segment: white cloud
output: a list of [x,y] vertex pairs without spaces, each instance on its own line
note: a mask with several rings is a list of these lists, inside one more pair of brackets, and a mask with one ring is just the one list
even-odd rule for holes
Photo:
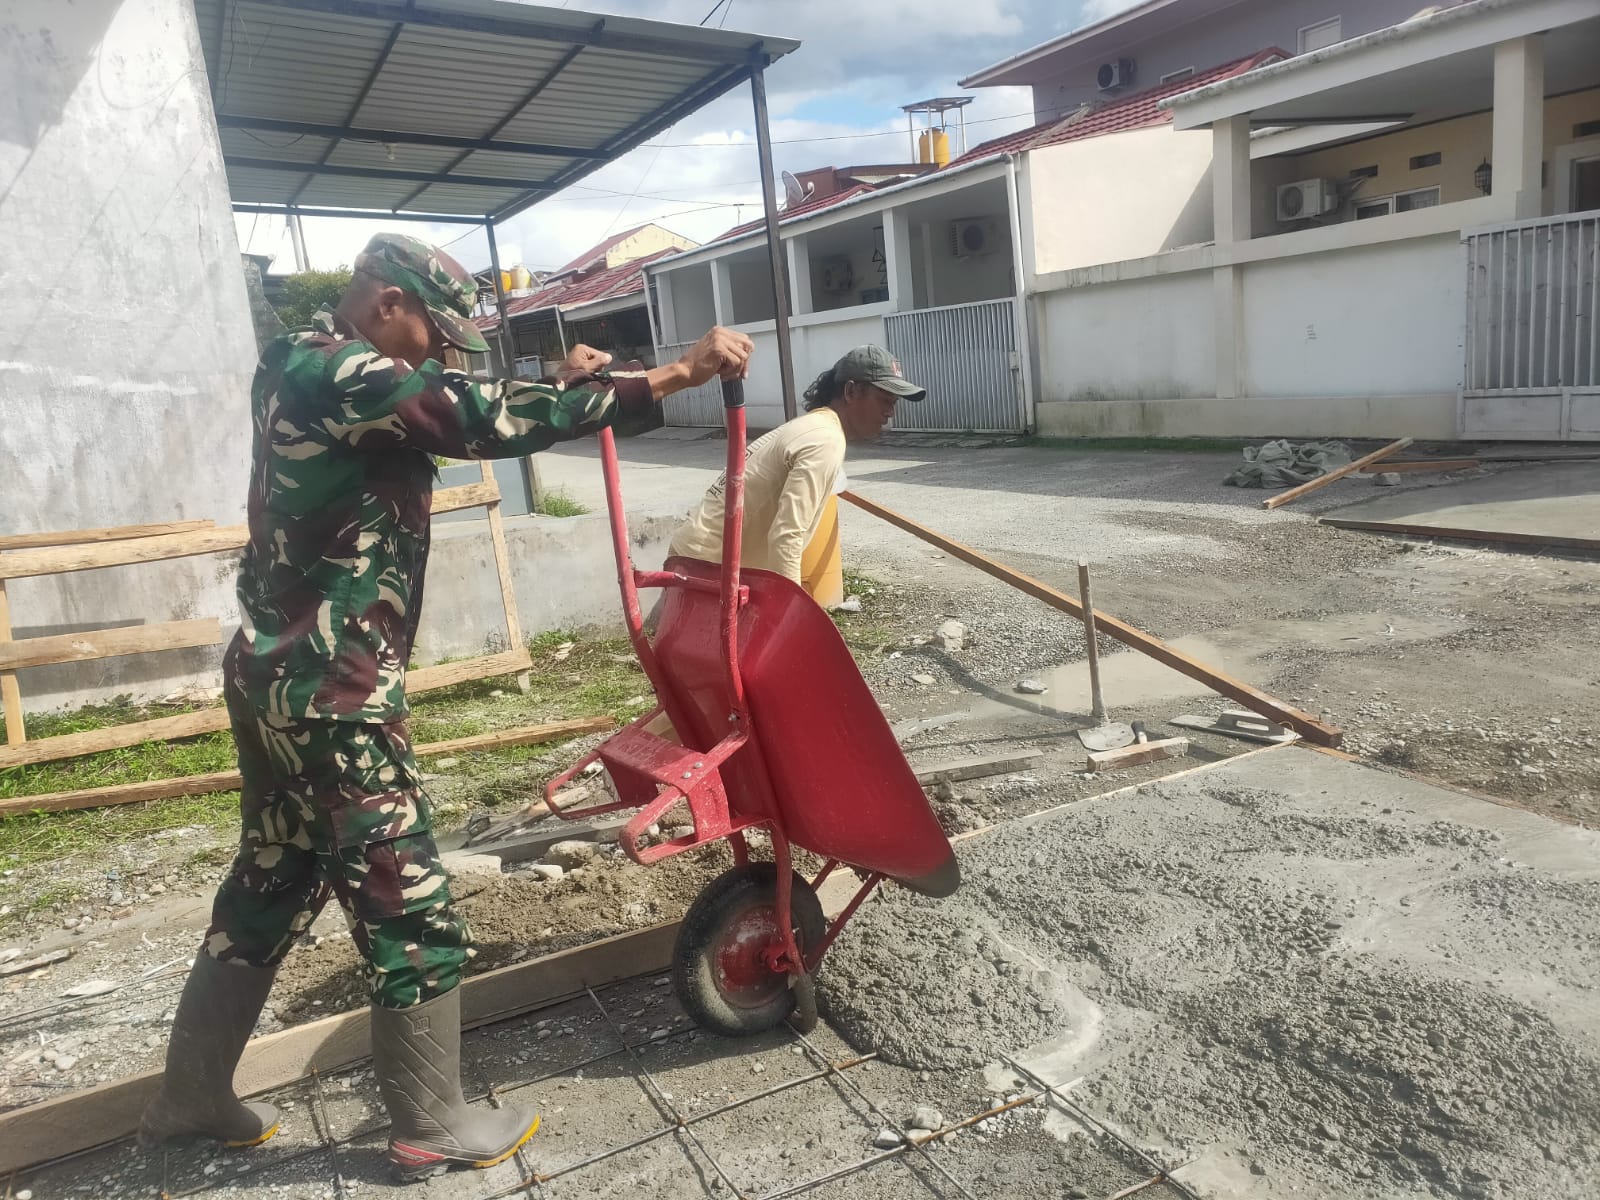
[[1081,15],[1083,24],[1091,24],[1115,16],[1136,6],[1141,0],[1085,0]]
[[[768,85],[776,167],[796,171],[828,165],[905,160],[910,152],[900,105],[938,95],[958,94],[955,80],[1083,23],[1079,12],[1046,0],[757,0],[734,0],[727,27],[801,39],[803,46],[769,70]],[[496,230],[503,264],[548,268],[564,263],[609,233],[653,219],[701,242],[759,214],[761,192],[748,91],[739,88],[661,136]],[[373,232],[395,227],[444,245],[475,270],[489,262],[484,233],[462,226],[309,219],[303,223],[313,266],[350,263]],[[1031,97],[1027,89],[976,89],[966,117],[971,145],[1031,123]],[[693,24],[701,19],[713,0],[574,0],[574,7]],[[281,220],[238,216],[239,241],[253,252],[276,253],[275,270],[293,269],[292,250]],[[1118,0],[1085,0],[1086,10],[1128,6]]]

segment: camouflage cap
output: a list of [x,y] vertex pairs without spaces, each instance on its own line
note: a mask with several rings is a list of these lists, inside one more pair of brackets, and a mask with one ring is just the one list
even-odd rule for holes
[[862,345],[851,350],[838,360],[832,370],[835,380],[839,382],[857,381],[875,386],[896,396],[916,402],[925,399],[926,390],[905,379],[898,361],[886,349],[873,345]]
[[418,239],[398,233],[381,233],[371,239],[356,264],[358,269],[416,296],[424,303],[432,320],[448,344],[473,353],[487,353],[488,345],[471,319],[477,295],[477,287],[471,274],[456,260],[442,251]]

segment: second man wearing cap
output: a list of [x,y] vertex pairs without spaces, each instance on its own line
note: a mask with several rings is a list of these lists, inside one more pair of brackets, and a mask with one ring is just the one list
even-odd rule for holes
[[[804,552],[828,500],[839,489],[847,443],[875,440],[892,418],[898,400],[921,401],[927,392],[904,378],[898,362],[883,348],[867,344],[849,351],[811,384],[804,394],[807,412],[754,441],[747,450],[740,566],[773,571],[800,585]],[[718,478],[671,540],[669,554],[711,562],[721,562],[726,478]]]

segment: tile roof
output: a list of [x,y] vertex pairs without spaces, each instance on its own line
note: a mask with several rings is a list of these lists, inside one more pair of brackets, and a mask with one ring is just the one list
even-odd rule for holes
[[1016,153],[1106,134],[1169,124],[1172,118],[1170,111],[1158,107],[1160,102],[1173,96],[1241,75],[1260,66],[1290,56],[1283,50],[1271,48],[1253,55],[1095,107],[1086,107],[1067,115],[982,143],[951,163],[956,166],[1003,153]]
[[[511,299],[507,306],[507,314],[513,318],[521,314],[557,306],[563,309],[636,294],[644,292],[643,267],[667,255],[680,252],[673,248],[666,248],[607,270],[572,279],[553,282],[530,295]],[[481,330],[494,329],[499,321],[493,314],[476,318],[475,322]]]
[[[791,218],[820,212],[874,189],[871,185],[858,184],[850,188],[822,198],[812,198],[801,204],[780,212],[780,223]],[[712,244],[760,230],[765,227],[765,217],[739,225],[725,232],[712,240]]]
[[608,252],[617,245],[648,227],[648,225],[640,225],[607,238],[562,267],[551,273],[551,279],[581,271],[599,262],[603,262]]

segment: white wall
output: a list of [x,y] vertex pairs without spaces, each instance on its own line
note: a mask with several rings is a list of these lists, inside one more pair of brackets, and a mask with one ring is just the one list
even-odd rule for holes
[[1465,275],[1459,234],[1447,233],[1242,262],[1232,267],[1242,279],[1242,317],[1238,342],[1239,396],[1217,397],[1216,305],[1220,302],[1208,255],[1147,259],[1067,276],[1068,286],[1041,292],[1033,303],[1039,360],[1038,431],[1051,435],[1084,436],[1391,437],[1454,438],[1455,396],[1461,372]]
[[1251,264],[1244,272],[1244,380],[1247,394],[1284,397],[1448,392],[1460,385],[1465,310],[1465,268],[1459,236],[1443,236]]
[[702,263],[663,273],[659,278],[662,294],[671,291],[663,308],[671,314],[670,331],[664,331],[664,335],[670,343],[692,342],[717,323],[710,267]]
[[[1082,103],[1104,99],[1096,84],[1097,65],[1114,57],[1130,57],[1136,61],[1135,91],[1157,86],[1161,76],[1190,66],[1200,71],[1277,46],[1295,55],[1300,28],[1338,15],[1342,20],[1341,37],[1347,40],[1405,20],[1425,6],[1420,0],[1253,0],[1247,3],[1205,5],[1192,15],[1163,13],[1128,27],[1118,39],[1105,39],[1052,57],[1033,68],[1026,82],[1032,83],[1037,120],[1067,113]],[[1127,9],[1132,4],[1109,6]]]
[[[883,314],[887,304],[869,307],[863,315],[840,317],[796,316],[791,329],[797,409],[804,410],[803,392],[816,377],[849,350],[864,343],[885,344]],[[770,429],[784,421],[776,335],[771,321],[741,328],[754,342],[755,349],[745,387],[748,425],[753,429]]]
[[[916,297],[920,307],[939,307],[1015,296],[1012,247],[1008,214],[1001,212],[976,212],[971,216],[991,218],[996,222],[995,250],[990,253],[959,258],[952,250],[950,221],[940,221],[915,227],[912,242],[914,256],[920,257],[931,286]],[[926,252],[921,241],[928,238]]]
[[1035,303],[1036,331],[1040,346],[1040,406],[1087,400],[1135,400],[1206,396],[1215,394],[1215,344],[1212,315],[1214,304],[1210,271],[1048,292]]
[[[555,629],[616,631],[623,621],[607,515],[603,510],[571,518],[520,516],[505,521],[506,542],[521,625],[527,637]],[[479,519],[435,527],[428,571],[429,598],[419,625],[415,659],[423,664],[506,649],[503,604],[486,521]],[[630,549],[639,568],[656,569],[665,557],[667,545],[680,517],[629,516]]]
[[1209,130],[1177,132],[1168,126],[1100,136],[1031,151],[1025,156],[1032,197],[1035,271],[1044,273],[1149,256],[1174,247],[1210,241],[1213,234],[1210,171],[1213,139]]
[[736,323],[748,323],[775,319],[775,302],[770,260],[764,247],[760,256],[737,258],[729,262],[729,272],[733,318]]
[[[4,481],[0,533],[26,533],[200,518],[231,524],[243,518],[250,440],[248,390],[256,348],[192,4],[185,0],[10,0],[0,21],[0,223],[5,246],[0,278],[0,460]],[[17,581],[9,589],[15,632],[27,636],[212,615],[236,622],[232,561],[210,558]],[[88,684],[74,700],[125,692],[160,694],[214,673],[220,650],[131,657],[21,673],[25,707],[34,710],[60,705],[80,682]]]

